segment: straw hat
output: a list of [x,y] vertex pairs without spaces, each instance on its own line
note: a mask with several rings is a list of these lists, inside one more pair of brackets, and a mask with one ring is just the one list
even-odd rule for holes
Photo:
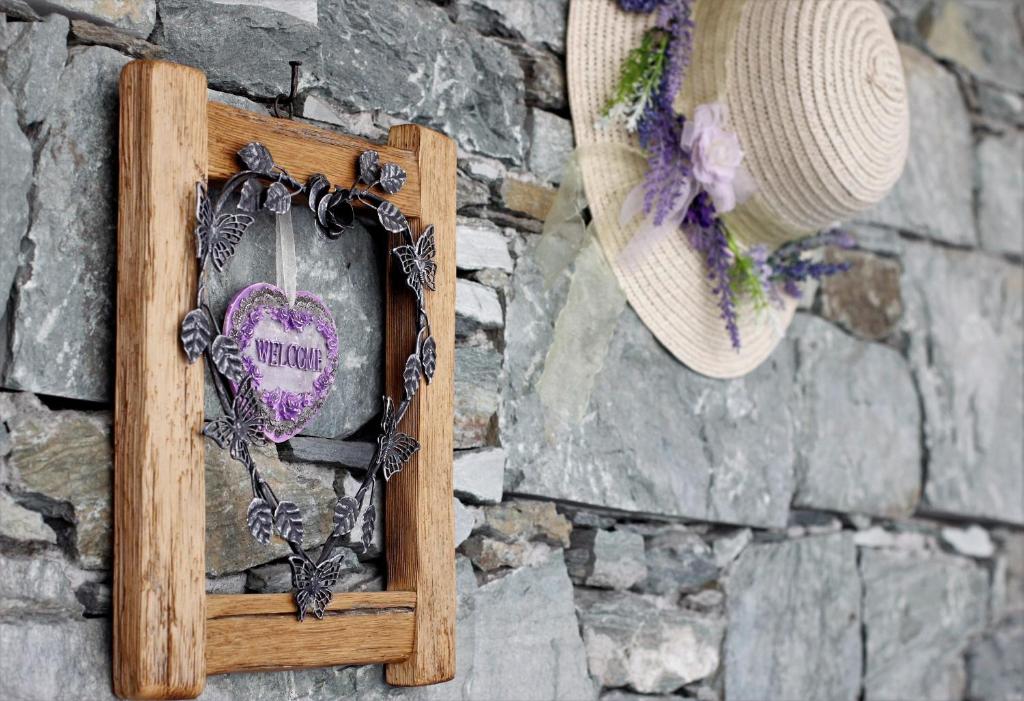
[[[690,116],[698,104],[723,102],[745,154],[744,164],[757,186],[756,194],[725,217],[740,245],[765,244],[771,248],[820,230],[880,201],[900,177],[908,151],[909,115],[900,55],[884,13],[874,0],[697,0],[694,7],[693,53],[676,108]],[[615,0],[572,0],[568,31],[568,86],[583,183],[599,239],[632,306],[658,339],[680,360],[697,371],[716,378],[738,377],[757,367],[778,344],[796,306],[759,313],[740,304],[741,351],[733,350],[710,288],[703,259],[678,235],[663,241],[638,265],[624,266],[615,262],[637,226],[619,224],[619,210],[627,192],[643,179],[646,164],[632,137],[621,125],[598,126],[597,121],[618,80],[623,61],[654,21],[654,16],[621,11]]]

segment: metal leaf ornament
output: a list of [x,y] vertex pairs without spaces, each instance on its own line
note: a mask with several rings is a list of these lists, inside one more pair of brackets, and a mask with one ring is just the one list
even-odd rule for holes
[[408,228],[408,221],[396,205],[388,201],[384,201],[377,207],[378,219],[385,230],[391,233],[400,233]]
[[238,151],[238,155],[249,170],[264,173],[269,173],[275,166],[273,159],[268,149],[262,144],[258,142],[251,142]]
[[417,294],[421,294],[424,288],[435,290],[436,264],[434,260],[436,253],[435,235],[433,226],[428,226],[420,235],[414,244],[394,247],[393,252],[400,260],[403,270],[407,277],[407,283]]
[[250,503],[247,512],[247,522],[248,528],[253,538],[262,544],[269,543],[272,532],[273,517],[269,504],[263,499],[259,497],[255,497]]
[[210,348],[214,363],[222,375],[234,382],[239,382],[245,377],[245,371],[239,346],[235,340],[225,335],[217,335]]
[[343,496],[337,501],[335,506],[333,520],[333,528],[332,533],[338,535],[344,535],[350,532],[354,528],[359,510],[359,504],[356,499],[350,496]]
[[388,163],[381,166],[379,177],[379,184],[382,189],[389,194],[395,194],[400,191],[406,182],[407,176],[404,170],[396,164]]
[[404,396],[409,397],[414,396],[419,387],[421,367],[420,359],[417,354],[413,354],[408,357],[403,373],[404,391]]
[[432,336],[427,336],[420,349],[420,360],[424,375],[426,377],[428,384],[431,382],[436,369],[436,342]]
[[[421,388],[421,375],[429,383],[436,372],[437,354],[423,295],[435,287],[436,258],[435,232],[429,225],[417,238],[400,208],[380,195],[396,195],[407,183],[407,173],[395,163],[381,163],[379,153],[366,150],[358,159],[358,179],[347,188],[334,188],[325,175],[315,174],[303,185],[276,163],[266,146],[254,141],[237,153],[245,168],[225,181],[216,200],[211,200],[203,183],[196,183],[196,249],[200,264],[197,307],[183,318],[180,329],[181,343],[190,363],[204,356],[224,414],[206,423],[202,432],[247,468],[253,493],[246,512],[246,526],[253,538],[264,545],[270,542],[275,530],[286,540],[293,554],[289,558],[299,620],[309,612],[322,619],[341,571],[339,548],[343,545],[370,550],[378,515],[372,500],[378,475],[389,481],[421,447],[415,438],[396,430]],[[220,333],[209,306],[206,279],[210,267],[222,272],[260,210],[276,216],[289,212],[294,196],[306,196],[320,236],[334,240],[356,223],[356,207],[372,210],[391,240],[399,237],[401,243],[392,249],[416,298],[417,310],[411,318],[416,336],[416,346],[406,358],[400,404],[386,396],[374,460],[355,495],[339,497],[334,506],[333,527],[316,563],[303,551],[304,519],[295,502],[278,498],[261,474],[249,446],[265,444],[266,419],[254,379],[247,375],[237,340]],[[359,523],[359,544],[350,540]]]
[[208,314],[202,309],[196,309],[189,312],[183,320],[180,333],[182,344],[190,364],[198,360],[209,345],[213,330]]
[[232,458],[242,461],[248,455],[247,444],[261,445],[265,443],[264,431],[265,423],[262,408],[256,397],[251,377],[246,377],[241,384],[233,400],[231,409],[222,416],[206,424],[203,433],[216,442],[219,447],[229,449]]
[[241,187],[237,209],[249,213],[254,213],[260,210],[260,198],[262,194],[262,188],[256,180],[247,180]]
[[298,611],[299,621],[303,620],[306,613],[311,612],[319,619],[323,618],[326,608],[332,597],[331,589],[337,581],[341,572],[341,553],[315,566],[308,558],[297,555],[293,555],[288,557],[292,570],[292,577]]
[[304,527],[300,509],[297,505],[289,501],[280,501],[274,515],[274,524],[280,534],[285,540],[298,544],[302,543],[304,532]]
[[364,515],[362,526],[361,545],[364,552],[368,552],[372,544],[373,535],[375,527],[376,517],[376,511],[375,507],[372,503],[367,509]]
[[222,272],[228,260],[235,253],[235,248],[248,228],[255,220],[251,215],[230,213],[218,215],[215,219],[204,186],[197,185],[197,222],[196,233],[199,244],[199,256],[202,261],[210,259],[217,271]]
[[359,179],[367,185],[371,185],[378,180],[380,175],[379,154],[375,151],[369,150],[362,153],[359,159]]
[[401,471],[407,461],[420,449],[420,445],[416,439],[406,434],[397,431],[397,417],[394,404],[390,397],[384,396],[384,411],[382,421],[382,432],[378,439],[378,463],[383,466],[383,474],[386,480]]
[[268,211],[274,214],[281,215],[286,213],[290,210],[291,202],[291,197],[287,188],[281,182],[275,182],[270,185],[267,191],[264,203],[264,208]]

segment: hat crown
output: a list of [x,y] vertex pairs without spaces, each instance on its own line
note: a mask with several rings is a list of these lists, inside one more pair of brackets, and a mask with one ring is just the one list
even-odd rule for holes
[[745,164],[757,185],[757,195],[729,217],[731,228],[743,239],[775,244],[816,231],[879,202],[889,191],[903,171],[909,142],[909,110],[899,50],[883,12],[874,0],[795,0],[760,2],[753,0],[699,0],[694,10],[695,23],[693,59],[680,98],[681,109],[689,115],[698,104],[720,101],[726,104],[746,155]]

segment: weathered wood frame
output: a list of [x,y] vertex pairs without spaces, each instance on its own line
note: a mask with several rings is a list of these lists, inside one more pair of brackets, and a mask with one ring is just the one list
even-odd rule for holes
[[[405,686],[434,684],[454,677],[455,583],[452,502],[452,429],[455,263],[455,146],[449,138],[413,124],[393,128],[384,146],[299,123],[262,116],[208,101],[206,76],[198,70],[161,61],[134,61],[121,74],[116,388],[115,392],[114,691],[125,698],[192,698],[202,692],[207,674],[385,662],[388,683]],[[320,171],[338,185],[355,182],[357,155],[370,147],[407,170],[408,183],[394,199],[418,232],[421,222],[434,224],[437,238],[437,290],[426,297],[438,353],[434,382],[420,389],[401,429],[420,438],[423,448],[386,487],[386,543],[388,592],[335,594],[324,620],[297,621],[291,595],[207,595],[205,591],[205,521],[202,364],[188,365],[178,342],[179,322],[195,302],[197,266],[193,239],[194,189],[198,180],[223,181],[237,171],[236,151],[250,141],[261,141],[298,180]],[[390,396],[400,395],[402,365],[412,343],[414,299],[392,279],[391,264],[386,285],[386,388]]]

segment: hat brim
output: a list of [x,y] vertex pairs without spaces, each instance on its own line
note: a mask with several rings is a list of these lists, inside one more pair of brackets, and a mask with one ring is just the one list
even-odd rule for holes
[[568,29],[567,60],[569,97],[584,189],[601,247],[612,266],[631,306],[656,337],[676,358],[699,373],[716,378],[733,378],[745,375],[760,365],[780,342],[795,313],[796,301],[786,298],[781,309],[770,306],[756,310],[748,303],[739,304],[737,321],[742,345],[738,351],[732,347],[703,259],[680,234],[662,240],[638,262],[623,266],[619,255],[631,238],[635,229],[619,224],[619,214],[625,195],[643,179],[646,163],[636,153],[634,139],[621,125],[596,126],[601,113],[614,88],[625,57],[640,42],[653,17],[621,11],[612,0],[576,0],[571,4]]

